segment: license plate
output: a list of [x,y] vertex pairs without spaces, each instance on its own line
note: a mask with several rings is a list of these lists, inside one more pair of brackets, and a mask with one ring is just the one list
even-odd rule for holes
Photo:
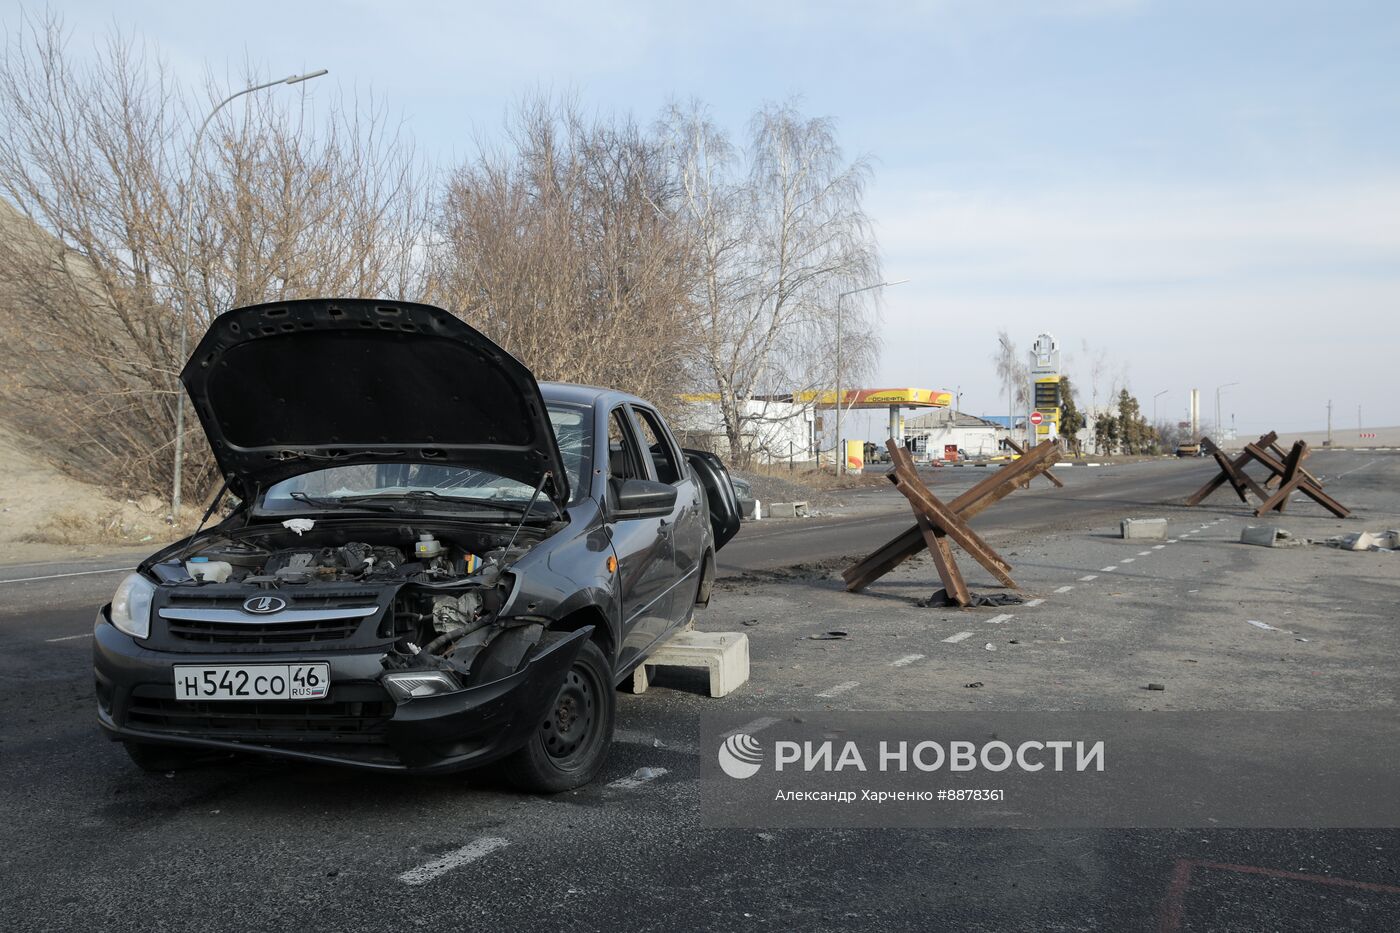
[[281,700],[326,698],[329,687],[329,665],[325,663],[260,665],[174,666],[175,697],[180,700]]

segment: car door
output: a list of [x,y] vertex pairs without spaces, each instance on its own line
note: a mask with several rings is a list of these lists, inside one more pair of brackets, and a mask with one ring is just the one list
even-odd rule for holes
[[676,573],[676,580],[671,596],[670,619],[678,624],[689,620],[700,573],[705,544],[706,512],[702,500],[704,493],[659,414],[645,406],[630,404],[644,453],[649,456],[655,480],[677,488],[676,504],[671,519],[672,547]]
[[619,653],[619,669],[628,666],[669,628],[672,608],[671,592],[676,576],[671,516],[628,518],[616,516],[616,488],[625,479],[653,479],[650,460],[639,444],[631,417],[625,406],[619,405],[609,413],[607,440],[607,527],[618,563],[617,578],[622,618],[622,643]]

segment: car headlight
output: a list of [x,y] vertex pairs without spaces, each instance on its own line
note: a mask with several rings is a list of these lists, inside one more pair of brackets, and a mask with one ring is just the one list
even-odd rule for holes
[[126,577],[118,587],[111,601],[110,615],[112,624],[119,630],[138,639],[144,639],[149,636],[152,599],[155,592],[155,584],[140,574],[135,573]]
[[402,703],[415,698],[427,697],[456,692],[462,689],[459,683],[446,672],[439,671],[388,672],[381,677],[381,682],[397,702]]

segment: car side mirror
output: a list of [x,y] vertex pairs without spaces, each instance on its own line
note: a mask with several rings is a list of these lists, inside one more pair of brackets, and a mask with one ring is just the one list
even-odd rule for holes
[[668,516],[674,508],[678,493],[676,487],[667,484],[640,479],[626,479],[621,481],[611,480],[613,505],[610,518],[619,519],[630,519]]

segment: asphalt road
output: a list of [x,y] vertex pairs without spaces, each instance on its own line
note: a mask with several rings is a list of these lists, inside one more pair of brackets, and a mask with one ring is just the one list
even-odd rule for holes
[[[526,930],[843,930],[1295,930],[1400,928],[1400,834],[1395,831],[754,831],[706,829],[698,812],[696,720],[713,708],[765,710],[777,701],[758,680],[725,700],[709,700],[683,681],[639,696],[619,695],[619,738],[601,779],[585,789],[551,798],[523,796],[475,777],[404,779],[253,759],[221,762],[180,774],[149,776],[138,771],[94,726],[88,635],[94,608],[110,595],[126,559],[70,567],[33,565],[0,569],[0,808],[0,916],[9,930],[461,929]],[[1053,492],[1041,482],[999,504],[975,523],[989,538],[1015,540],[1047,530],[1107,528],[1117,516],[1187,495],[1209,470],[1197,460],[1062,471],[1068,488]],[[902,529],[908,514],[892,489],[857,495],[860,516],[749,526],[722,555],[730,574],[863,553]],[[805,649],[797,674],[816,683],[843,680],[841,661]],[[1362,454],[1331,454],[1325,472],[1336,474],[1370,466]],[[760,643],[773,664],[802,645],[785,634]],[[983,474],[963,469],[934,480],[950,494]]]
[[[1052,528],[1095,520],[1107,515],[1131,514],[1131,510],[1183,499],[1201,485],[1200,474],[1209,471],[1202,460],[1178,461],[1171,460],[1098,467],[1068,467],[1054,471],[1065,485],[1061,490],[1040,477],[975,518],[971,524],[985,539],[1027,528]],[[739,537],[719,553],[718,564],[721,575],[787,566],[797,563],[866,555],[913,524],[907,500],[891,486],[853,490],[846,499],[859,510],[857,515],[749,523]],[[925,482],[946,502],[986,476],[989,468],[965,467],[923,471]]]

